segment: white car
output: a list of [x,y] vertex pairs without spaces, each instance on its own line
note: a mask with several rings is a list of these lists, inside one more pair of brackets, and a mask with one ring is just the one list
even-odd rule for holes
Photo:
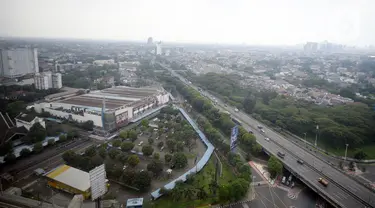
[[265,133],[264,129],[259,130],[263,133]]
[[269,142],[271,140],[269,138],[265,138],[265,140]]
[[142,141],[137,145],[140,146],[145,142]]
[[234,110],[235,112],[239,112],[239,111],[236,107]]

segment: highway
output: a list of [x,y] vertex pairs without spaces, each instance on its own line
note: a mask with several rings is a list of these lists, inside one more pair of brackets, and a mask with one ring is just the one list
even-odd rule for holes
[[[280,151],[286,154],[285,158],[281,159],[285,166],[289,167],[302,180],[308,183],[308,185],[324,197],[329,197],[336,206],[349,208],[356,207],[375,207],[375,194],[365,187],[319,158],[316,157],[272,130],[266,126],[262,125],[266,133],[262,134],[258,131],[257,126],[260,123],[243,112],[235,112],[233,107],[228,106],[216,98],[218,108],[230,112],[233,117],[243,122],[244,128],[253,130],[259,144],[260,144],[269,152],[275,155]],[[175,72],[167,66],[161,65],[168,70],[175,76],[179,78],[181,81],[197,90],[199,89],[190,82]],[[327,187],[324,187],[316,180],[321,177],[328,179],[330,183]],[[301,158],[305,163],[304,165],[299,165],[296,161]],[[201,92],[204,94],[210,99],[214,99],[208,92]],[[266,137],[270,138],[270,142],[265,140]]]

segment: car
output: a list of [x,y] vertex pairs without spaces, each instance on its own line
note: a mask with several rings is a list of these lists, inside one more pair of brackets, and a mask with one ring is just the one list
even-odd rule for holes
[[270,139],[266,137],[265,140],[269,142],[270,140]]
[[226,107],[228,107],[228,105],[226,104],[223,105]]
[[285,175],[284,177],[283,177],[281,182],[284,183],[285,183],[286,179]]
[[239,112],[239,111],[236,107],[234,110],[235,112]]
[[142,141],[137,145],[140,146],[145,142]]
[[304,164],[304,161],[300,159],[298,159],[297,162],[298,163],[302,165]]
[[277,154],[280,158],[284,158],[285,157],[285,153],[281,152],[278,152]]
[[263,133],[265,133],[264,129],[259,130]]

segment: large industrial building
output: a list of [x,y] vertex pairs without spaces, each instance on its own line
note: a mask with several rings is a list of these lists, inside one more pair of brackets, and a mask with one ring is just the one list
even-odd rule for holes
[[165,91],[162,87],[148,88],[135,88],[120,86],[118,86],[98,91],[94,91],[89,93],[66,98],[62,97],[56,101],[37,103],[33,105],[36,112],[48,112],[57,117],[61,118],[74,120],[80,122],[93,121],[96,128],[109,132],[117,129],[127,124],[133,119],[140,117],[144,112],[153,108],[166,104],[169,100],[169,93]]
[[15,78],[30,74],[34,74],[39,72],[38,58],[37,49],[35,48],[18,48],[16,49],[0,49],[0,76],[8,78]]
[[67,165],[62,165],[58,167],[45,174],[45,176],[48,180],[48,185],[54,188],[58,189],[74,194],[79,194],[83,195],[86,199],[90,197],[91,195],[91,191],[90,176],[88,172],[85,172]]

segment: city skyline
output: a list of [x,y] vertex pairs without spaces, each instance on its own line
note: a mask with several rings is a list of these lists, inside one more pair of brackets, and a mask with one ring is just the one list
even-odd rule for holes
[[326,40],[337,43],[362,46],[375,44],[375,27],[372,23],[375,19],[371,14],[371,9],[375,7],[375,3],[368,0],[354,1],[349,0],[341,1],[335,0],[328,2],[321,0],[300,2],[296,0],[277,1],[269,0],[260,2],[240,0],[230,3],[223,1],[178,1],[164,0],[156,2],[146,0],[136,1],[121,1],[117,0],[101,1],[55,1],[37,0],[32,2],[1,0],[0,4],[4,5],[0,10],[0,36],[24,37],[62,38],[144,41],[149,37],[167,42],[212,43],[270,45],[293,45],[309,41],[320,42]]

